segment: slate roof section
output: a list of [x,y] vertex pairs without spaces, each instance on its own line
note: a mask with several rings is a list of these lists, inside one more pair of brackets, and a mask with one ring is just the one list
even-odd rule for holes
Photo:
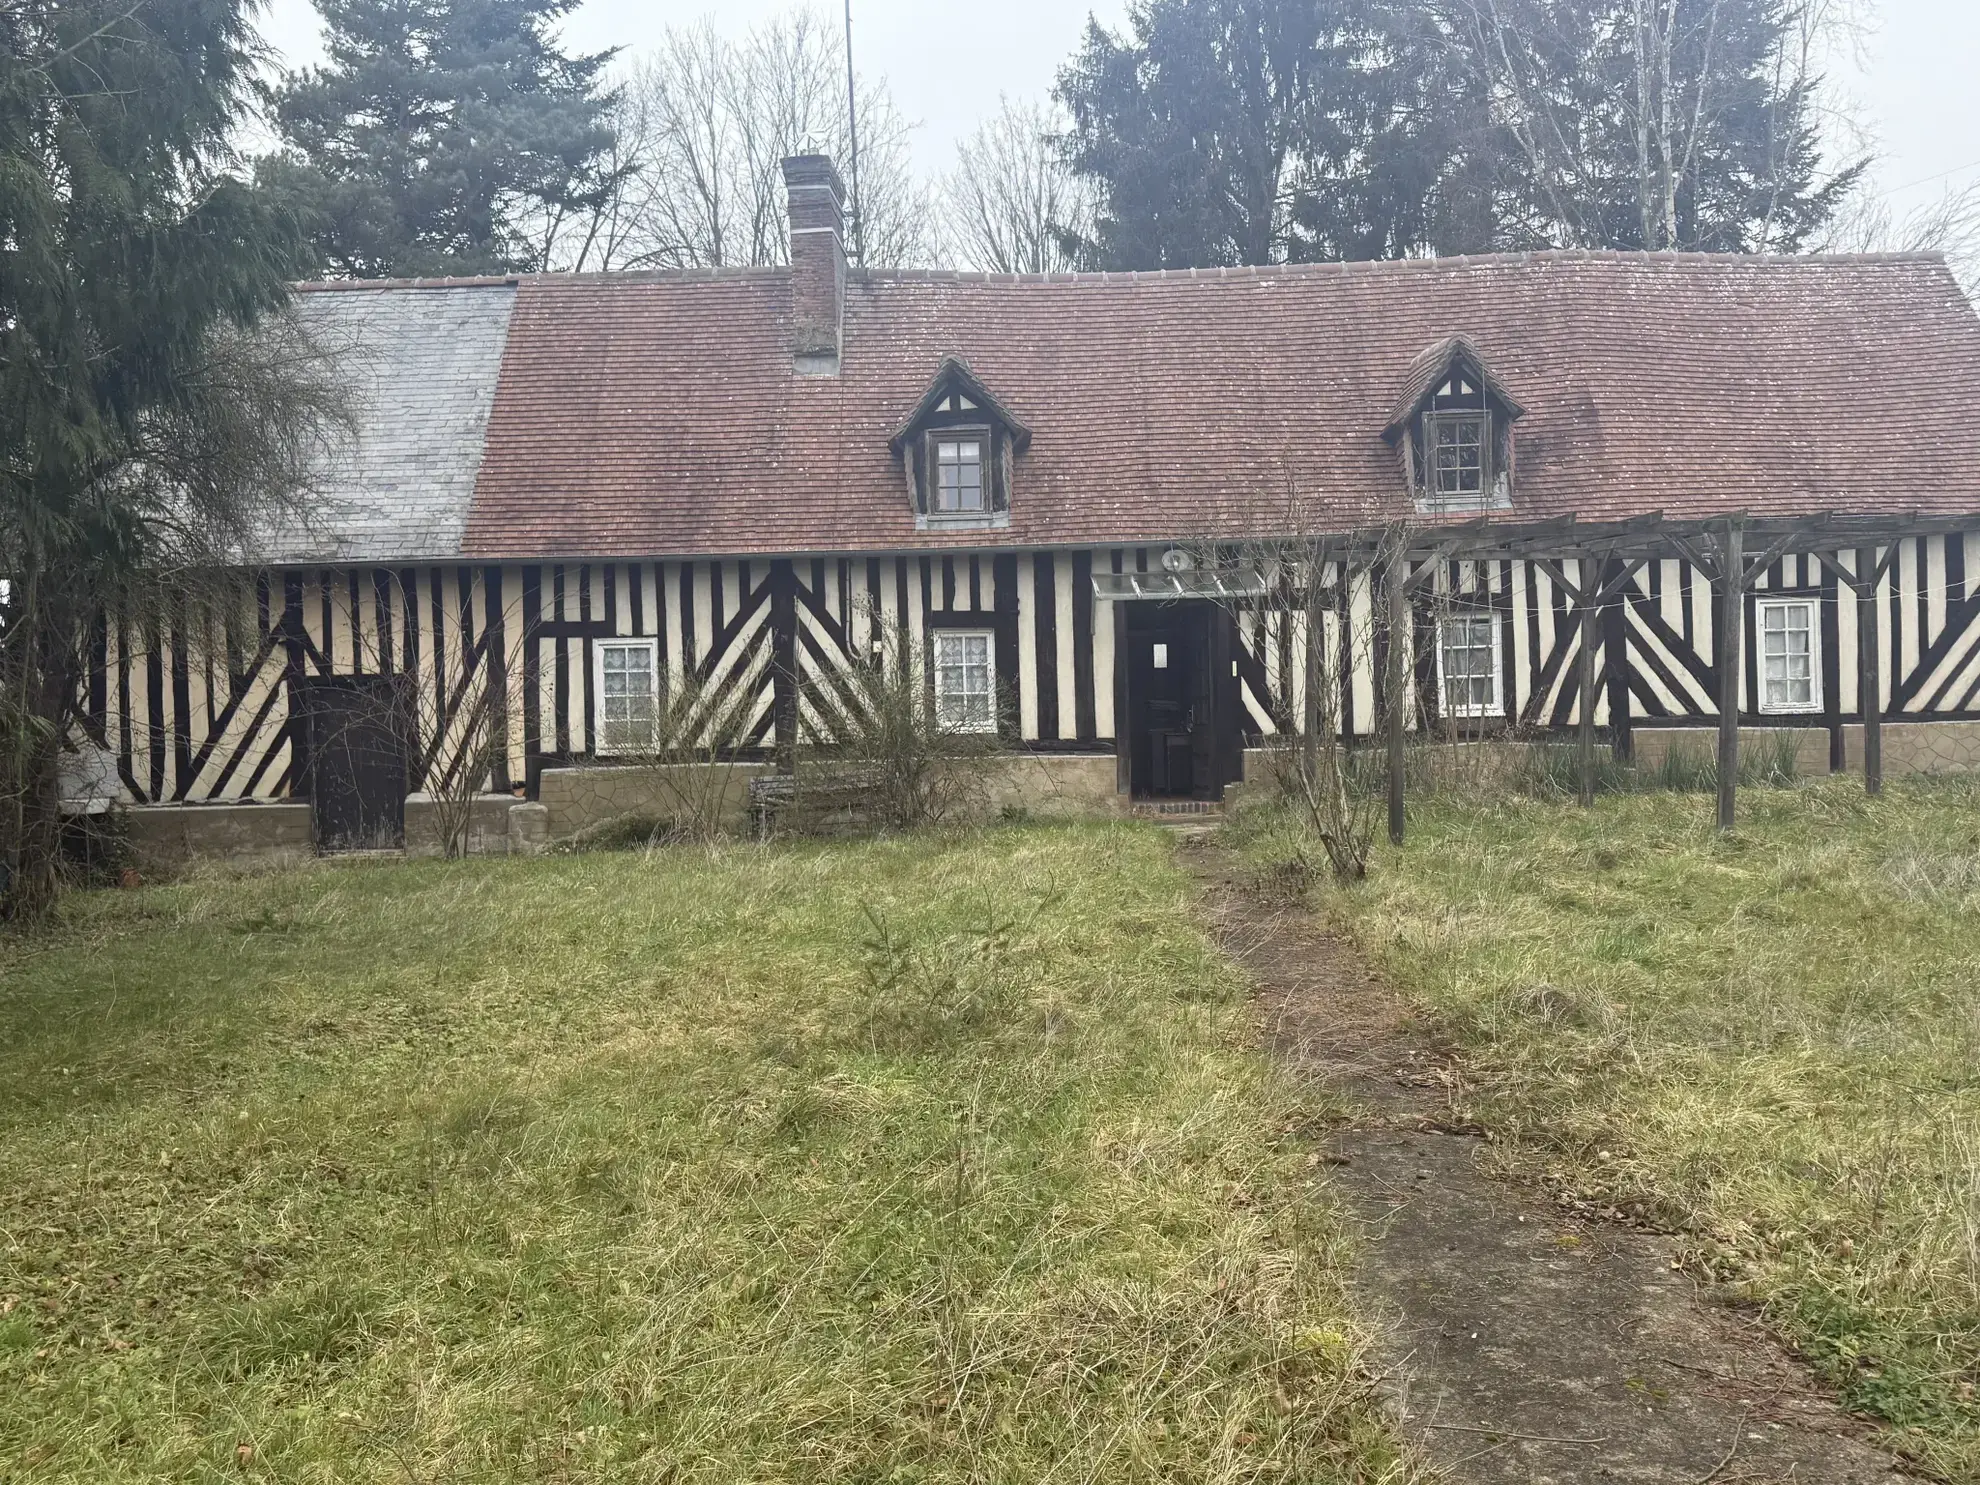
[[353,396],[355,429],[327,453],[305,523],[272,536],[266,560],[281,564],[451,560],[460,555],[515,299],[515,279],[468,281],[407,281],[312,285],[296,296],[296,312],[319,344],[342,360]]
[[[1398,455],[1380,436],[1399,389],[1425,345],[1464,335],[1527,410],[1517,432],[1518,480],[1508,518],[1752,515],[1980,511],[1980,322],[1942,262],[1931,257],[1798,258],[1563,253],[1393,263],[1042,278],[916,273],[855,275],[849,285],[842,375],[829,379],[791,374],[789,276],[780,271],[525,279],[519,292],[465,550],[476,558],[730,555],[1151,541],[1285,529],[1289,503],[1303,525],[1355,526],[1407,509]],[[890,437],[948,357],[960,357],[1035,434],[1016,470],[1008,531],[917,532]]]

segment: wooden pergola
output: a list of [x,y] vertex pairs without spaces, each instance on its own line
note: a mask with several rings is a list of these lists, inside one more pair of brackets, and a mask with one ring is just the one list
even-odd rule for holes
[[[1329,559],[1368,571],[1382,568],[1389,632],[1406,633],[1411,594],[1433,583],[1448,562],[1523,559],[1541,570],[1572,600],[1580,628],[1578,731],[1580,800],[1590,805],[1595,793],[1596,616],[1653,560],[1682,559],[1709,577],[1718,607],[1719,704],[1717,821],[1721,831],[1733,828],[1739,760],[1739,698],[1745,596],[1772,562],[1791,553],[1815,556],[1857,600],[1860,692],[1864,734],[1863,765],[1866,791],[1882,792],[1881,719],[1882,679],[1876,592],[1903,540],[1976,529],[1980,512],[1968,515],[1842,514],[1784,517],[1737,513],[1705,519],[1668,520],[1659,514],[1612,522],[1565,519],[1517,523],[1488,517],[1465,523],[1427,527],[1374,527],[1326,538]],[[1389,834],[1401,845],[1405,828],[1404,793],[1407,646],[1390,643],[1384,673]],[[1564,568],[1567,561],[1592,562],[1604,578],[1572,580]]]

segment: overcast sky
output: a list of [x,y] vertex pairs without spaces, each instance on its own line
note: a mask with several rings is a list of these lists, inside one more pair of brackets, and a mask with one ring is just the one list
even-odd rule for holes
[[[947,169],[958,141],[997,106],[999,95],[1037,96],[1049,91],[1057,69],[1076,46],[1090,12],[1115,25],[1125,13],[1128,0],[1003,0],[993,7],[942,0],[854,0],[855,49],[862,74],[885,77],[906,117],[918,121],[917,156],[924,171]],[[1885,151],[1879,178],[1902,210],[1932,199],[1949,186],[1980,179],[1980,77],[1980,0],[1880,0],[1878,24],[1846,85]],[[617,46],[637,51],[651,46],[668,26],[714,15],[721,30],[739,32],[763,17],[791,8],[791,0],[727,0],[718,7],[698,0],[587,0],[565,27],[570,43],[585,50]],[[308,0],[274,0],[265,27],[272,42],[296,65],[319,58],[317,15]]]

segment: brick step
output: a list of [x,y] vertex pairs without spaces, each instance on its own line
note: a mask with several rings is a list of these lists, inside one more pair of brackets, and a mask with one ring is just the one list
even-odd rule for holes
[[1134,801],[1130,809],[1135,818],[1161,820],[1196,819],[1201,820],[1213,820],[1223,818],[1225,808],[1221,802],[1177,799],[1145,799]]

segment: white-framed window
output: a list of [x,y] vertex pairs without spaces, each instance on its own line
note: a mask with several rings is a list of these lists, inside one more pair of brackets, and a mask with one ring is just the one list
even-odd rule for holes
[[1479,718],[1500,715],[1503,709],[1500,627],[1497,616],[1489,612],[1452,614],[1439,622],[1438,651],[1439,684],[1445,716],[1456,718]]
[[1813,599],[1759,600],[1757,619],[1760,694],[1759,709],[1762,713],[1808,713],[1822,710],[1819,652],[1818,603]]
[[997,728],[995,692],[995,634],[986,630],[935,630],[932,635],[936,720],[943,729],[959,732],[994,732]]
[[599,639],[594,642],[594,672],[596,692],[594,751],[601,755],[636,753],[649,750],[655,745],[658,708],[657,640],[650,638]]

